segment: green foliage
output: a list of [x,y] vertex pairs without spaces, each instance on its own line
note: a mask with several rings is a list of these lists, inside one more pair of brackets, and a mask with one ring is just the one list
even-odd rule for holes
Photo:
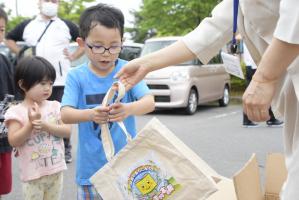
[[82,12],[85,10],[86,6],[84,5],[85,3],[94,2],[94,0],[61,0],[60,3],[58,15],[62,18],[65,19],[67,19],[77,24],[79,23],[79,19]]
[[7,23],[6,31],[8,32],[12,30],[16,26],[23,21],[30,18],[26,17],[19,16],[17,17],[13,17],[10,19],[9,20],[8,25]]
[[152,37],[153,35],[162,36],[174,36],[183,35],[189,32],[195,28],[199,24],[201,20],[209,15],[213,7],[217,4],[218,0],[143,0],[143,4],[140,11],[135,11],[131,13],[135,16],[134,17],[135,24],[134,28],[130,30],[133,36],[133,39],[138,42],[142,42],[149,37]]

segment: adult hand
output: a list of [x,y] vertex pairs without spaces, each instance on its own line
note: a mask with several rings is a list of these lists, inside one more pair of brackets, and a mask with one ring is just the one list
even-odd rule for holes
[[63,51],[64,56],[71,61],[75,60],[74,59],[73,55],[69,53],[69,52],[67,48],[64,48]]
[[253,79],[250,83],[245,92],[243,96],[243,107],[244,111],[247,115],[250,120],[258,122],[261,121],[265,121],[269,119],[270,118],[268,110],[270,107],[272,99],[274,95],[276,85],[276,81],[264,82],[260,82]]
[[142,80],[149,71],[147,70],[145,66],[144,66],[140,63],[139,59],[134,59],[124,66],[115,76],[115,78],[119,78],[120,81],[125,85],[126,89],[127,90],[128,90],[134,86],[136,84]]

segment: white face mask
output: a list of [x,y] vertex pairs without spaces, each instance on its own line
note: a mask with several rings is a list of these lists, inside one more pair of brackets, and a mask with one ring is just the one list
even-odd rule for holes
[[41,6],[41,13],[45,15],[45,16],[52,17],[56,16],[58,11],[58,4],[57,4],[50,2],[43,2]]

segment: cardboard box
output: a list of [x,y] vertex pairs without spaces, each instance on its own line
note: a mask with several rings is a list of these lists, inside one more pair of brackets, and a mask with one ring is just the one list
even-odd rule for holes
[[279,200],[279,194],[284,181],[285,181],[287,174],[286,168],[283,155],[279,153],[272,153],[267,156],[265,172],[265,185],[262,189],[260,178],[259,168],[255,153],[253,154],[249,160],[240,171],[235,174],[232,179],[227,178],[222,176],[211,170],[208,170],[215,181],[219,190],[206,199],[209,200]]
[[234,175],[233,180],[236,192],[237,200],[279,200],[279,194],[282,186],[287,176],[287,170],[285,165],[284,156],[279,153],[272,153],[267,156],[265,172],[265,181],[264,192],[261,184],[259,170],[257,159],[254,153],[252,156],[242,169]]

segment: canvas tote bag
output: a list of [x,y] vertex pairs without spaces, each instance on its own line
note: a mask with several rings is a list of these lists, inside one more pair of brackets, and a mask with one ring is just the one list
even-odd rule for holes
[[[210,175],[217,173],[210,170],[209,166],[203,161],[161,123],[154,117],[137,135],[133,140],[126,130],[122,122],[119,123],[123,130],[127,138],[128,144],[116,155],[114,155],[114,148],[108,126],[106,125],[101,126],[102,130],[102,140],[105,153],[109,162],[94,174],[90,180],[104,200],[164,200],[168,199],[175,200],[204,200],[217,190],[215,184]],[[123,97],[125,89],[121,83],[115,83],[114,87],[118,85],[118,96],[116,101],[118,101]],[[111,88],[107,93],[102,104],[105,105],[113,98],[115,91]]]

